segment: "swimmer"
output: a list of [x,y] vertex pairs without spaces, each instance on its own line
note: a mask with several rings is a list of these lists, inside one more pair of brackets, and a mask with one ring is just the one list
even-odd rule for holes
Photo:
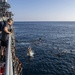
[[28,53],[26,54],[30,57],[33,57],[34,53],[29,45],[28,49]]

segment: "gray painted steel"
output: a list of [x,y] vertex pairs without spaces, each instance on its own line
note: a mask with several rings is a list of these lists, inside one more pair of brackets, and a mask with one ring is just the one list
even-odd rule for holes
[[11,46],[11,34],[9,34],[8,46],[6,54],[6,62],[5,67],[5,71],[4,75],[13,75],[13,63],[12,59],[13,61],[12,57]]

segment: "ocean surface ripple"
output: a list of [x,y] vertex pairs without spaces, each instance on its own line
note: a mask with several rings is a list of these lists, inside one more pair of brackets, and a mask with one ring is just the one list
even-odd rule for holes
[[[23,64],[23,75],[75,75],[75,22],[14,22],[15,34],[17,35],[15,36],[17,41],[16,42],[16,54],[17,56]],[[34,57],[32,58],[28,58],[27,54],[28,50],[27,52],[29,46],[31,46],[31,47],[34,52]]]

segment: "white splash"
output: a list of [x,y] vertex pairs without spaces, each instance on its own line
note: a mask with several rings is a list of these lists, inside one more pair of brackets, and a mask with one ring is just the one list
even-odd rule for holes
[[32,51],[30,51],[30,55],[28,52],[27,54],[28,56],[33,57],[34,57],[34,52]]
[[28,51],[27,56],[32,57],[34,57],[34,53],[31,48],[32,47],[28,47]]
[[31,43],[26,43],[22,42],[19,44],[24,45],[29,45]]
[[75,54],[75,50],[63,50],[62,53],[70,53]]
[[71,53],[70,50],[63,50],[62,53]]

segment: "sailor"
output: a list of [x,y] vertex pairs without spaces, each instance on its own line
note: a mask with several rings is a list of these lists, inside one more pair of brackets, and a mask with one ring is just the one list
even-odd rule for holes
[[13,21],[10,17],[5,24],[2,29],[2,33],[1,42],[1,58],[3,58],[5,54],[4,55],[4,51],[7,47],[8,43],[8,34],[11,34],[13,31],[13,25],[12,27],[13,23]]

